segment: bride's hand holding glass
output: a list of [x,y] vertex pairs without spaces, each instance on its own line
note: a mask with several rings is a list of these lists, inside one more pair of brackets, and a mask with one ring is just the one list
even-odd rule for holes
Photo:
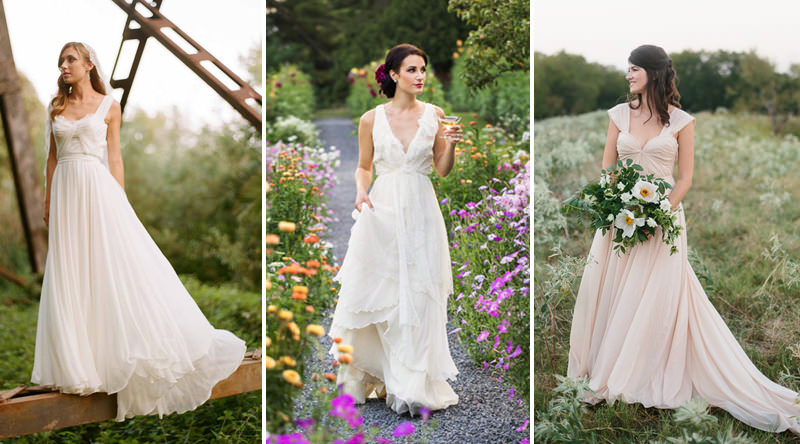
[[461,119],[459,116],[439,116],[439,122],[443,125],[445,130],[444,134],[441,138],[450,140],[457,141],[461,140],[462,136],[462,131],[459,123]]

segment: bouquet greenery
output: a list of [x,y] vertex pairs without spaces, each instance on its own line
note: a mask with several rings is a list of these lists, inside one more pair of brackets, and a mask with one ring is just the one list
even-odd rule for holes
[[662,240],[671,247],[670,254],[677,253],[676,240],[682,228],[677,222],[677,215],[671,211],[671,202],[667,199],[668,191],[673,189],[668,182],[651,174],[642,175],[643,168],[628,158],[623,164],[622,160],[602,171],[599,182],[587,185],[574,197],[566,201],[565,210],[577,210],[588,213],[595,229],[600,229],[604,235],[611,227],[616,228],[613,239],[615,251],[623,254],[630,248],[655,236],[660,227]]

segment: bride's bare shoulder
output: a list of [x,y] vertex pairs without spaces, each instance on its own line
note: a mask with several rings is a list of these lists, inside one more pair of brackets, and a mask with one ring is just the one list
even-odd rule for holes
[[376,110],[375,109],[371,109],[367,111],[360,117],[359,124],[361,125],[359,126],[364,125],[372,126],[374,122],[374,119]]

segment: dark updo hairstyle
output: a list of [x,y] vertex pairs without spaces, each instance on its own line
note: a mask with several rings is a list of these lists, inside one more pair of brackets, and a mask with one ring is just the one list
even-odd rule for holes
[[[646,71],[647,77],[646,91],[647,95],[647,107],[655,114],[662,125],[669,125],[669,104],[680,108],[680,95],[676,86],[676,74],[672,65],[672,61],[662,48],[654,45],[642,45],[633,50],[628,59],[631,64],[641,67]],[[638,109],[642,104],[642,94],[628,95],[628,99],[630,103],[635,98],[639,98],[636,106],[630,105],[632,109]]]
[[385,78],[379,85],[379,92],[389,98],[393,98],[396,90],[396,84],[392,79],[390,75],[390,71],[400,72],[401,65],[407,56],[412,55],[417,55],[423,58],[427,66],[428,62],[427,55],[419,48],[410,44],[405,43],[394,46],[387,54],[384,63]]

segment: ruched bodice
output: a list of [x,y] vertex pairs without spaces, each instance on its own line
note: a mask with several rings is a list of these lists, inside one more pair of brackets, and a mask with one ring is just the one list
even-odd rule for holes
[[379,176],[391,173],[416,173],[428,176],[432,171],[432,160],[433,156],[432,147],[438,128],[438,120],[432,105],[427,103],[418,121],[418,129],[405,152],[402,144],[393,133],[387,119],[383,105],[377,105],[373,127],[374,154],[373,159],[377,175]]
[[59,161],[71,159],[88,159],[95,158],[101,161],[105,158],[107,150],[106,136],[107,132],[107,125],[104,119],[113,101],[112,95],[106,95],[96,111],[81,118],[73,121],[57,115],[52,122],[52,127],[57,149],[57,157]]
[[630,107],[627,102],[616,106],[608,111],[611,119],[620,131],[617,142],[617,151],[619,160],[631,159],[636,163],[642,166],[646,174],[652,174],[669,182],[674,185],[673,172],[678,152],[677,133],[695,118],[679,108],[674,108],[670,115],[670,124],[664,127],[658,135],[643,143],[630,133]]

